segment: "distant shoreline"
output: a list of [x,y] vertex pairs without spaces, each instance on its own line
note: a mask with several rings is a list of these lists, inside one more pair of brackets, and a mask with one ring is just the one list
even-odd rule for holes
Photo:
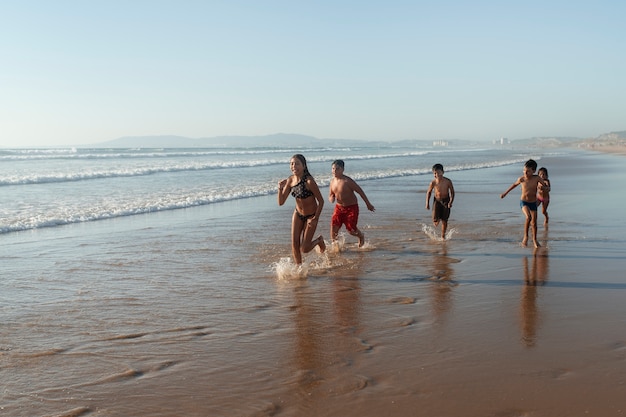
[[604,145],[596,143],[591,143],[586,146],[580,146],[581,149],[606,153],[622,155],[626,156],[626,143],[620,144],[608,145]]

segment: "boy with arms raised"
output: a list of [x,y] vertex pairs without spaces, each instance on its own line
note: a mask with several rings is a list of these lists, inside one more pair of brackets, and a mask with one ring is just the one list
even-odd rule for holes
[[332,164],[332,173],[333,177],[330,183],[329,192],[329,202],[336,203],[331,222],[331,238],[333,242],[336,240],[339,230],[344,223],[347,231],[352,235],[358,237],[359,241],[359,247],[362,247],[365,241],[363,233],[358,229],[357,225],[359,212],[358,201],[355,193],[359,194],[370,211],[375,211],[374,207],[369,201],[361,187],[351,178],[344,174],[344,160],[335,160]]
[[520,206],[525,216],[524,236],[521,243],[523,247],[527,246],[529,228],[531,229],[534,246],[536,248],[540,247],[537,238],[537,190],[539,183],[544,189],[549,191],[549,184],[539,176],[534,174],[537,168],[536,161],[529,159],[525,164],[523,170],[523,175],[516,180],[501,196],[502,199],[512,190],[519,185],[522,184]]
[[430,211],[430,201],[431,195],[434,189],[434,199],[432,211],[433,224],[436,226],[441,222],[441,238],[445,239],[446,232],[451,209],[455,194],[454,188],[451,180],[444,176],[444,170],[442,164],[435,164],[432,168],[434,178],[431,182],[427,191],[426,202],[426,209]]

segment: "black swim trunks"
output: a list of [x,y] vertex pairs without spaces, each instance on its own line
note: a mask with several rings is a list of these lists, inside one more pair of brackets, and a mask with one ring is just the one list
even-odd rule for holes
[[450,199],[446,198],[441,200],[435,199],[434,204],[432,210],[432,217],[434,222],[438,222],[439,220],[446,221],[449,219],[451,209],[448,206]]

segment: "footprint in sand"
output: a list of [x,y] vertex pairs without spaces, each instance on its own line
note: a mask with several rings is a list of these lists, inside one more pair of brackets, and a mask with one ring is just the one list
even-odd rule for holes
[[417,299],[413,297],[395,297],[388,300],[386,301],[390,304],[413,304],[415,303]]

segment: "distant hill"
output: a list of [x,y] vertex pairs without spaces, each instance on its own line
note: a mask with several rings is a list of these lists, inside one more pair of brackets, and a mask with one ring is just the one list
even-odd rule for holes
[[583,140],[576,144],[577,147],[610,152],[614,152],[626,154],[626,131],[620,131],[616,132],[612,132],[601,135],[595,138],[591,138]]
[[185,148],[226,147],[256,147],[260,146],[275,147],[306,147],[313,144],[318,145],[324,142],[314,137],[297,134],[276,133],[276,134],[261,136],[222,136],[206,138],[191,138],[171,135],[169,136],[145,136],[123,137],[109,141],[96,144],[91,146],[101,147],[122,148]]
[[511,143],[513,145],[536,146],[543,147],[555,147],[569,146],[574,143],[578,142],[582,140],[582,138],[570,137],[535,137],[531,138],[512,140]]
[[110,148],[167,148],[171,147],[188,148],[197,146],[197,139],[171,135],[164,135],[162,136],[135,136],[123,137],[116,139],[91,145],[90,146]]
[[513,145],[532,146],[554,148],[563,147],[586,147],[590,148],[597,147],[624,146],[626,145],[626,131],[619,131],[602,134],[596,137],[590,138],[562,137],[536,137],[524,139],[512,140],[511,143]]
[[[408,139],[390,142],[386,141],[371,141],[348,139],[321,139],[308,135],[285,133],[278,133],[262,136],[222,136],[203,138],[192,138],[174,135],[136,136],[123,137],[89,146],[90,147],[123,148],[203,148],[226,147],[261,147],[302,148],[326,146],[330,147],[347,146],[382,146],[389,145],[427,147],[433,146],[433,141]],[[587,145],[591,143],[600,144],[623,144],[626,140],[626,131],[620,131],[603,134],[595,138],[557,137],[537,137],[511,140],[509,144],[513,146],[554,148]],[[448,146],[484,146],[486,142],[476,142],[460,140],[445,141]]]
[[594,139],[596,140],[601,141],[613,141],[622,142],[626,140],[626,131],[619,131],[617,132],[612,132],[601,135]]
[[[332,138],[321,139],[311,136],[299,134],[278,133],[264,136],[222,136],[206,138],[191,138],[173,135],[149,136],[130,136],[90,145],[88,147],[121,148],[200,148],[233,147],[241,148],[252,147],[306,148],[311,147],[348,147],[352,146],[367,147],[387,146],[391,145],[404,146],[427,147],[433,146],[433,140],[418,140],[410,139],[394,141],[378,141]],[[478,143],[460,140],[447,141],[450,146],[484,146],[484,143]]]

